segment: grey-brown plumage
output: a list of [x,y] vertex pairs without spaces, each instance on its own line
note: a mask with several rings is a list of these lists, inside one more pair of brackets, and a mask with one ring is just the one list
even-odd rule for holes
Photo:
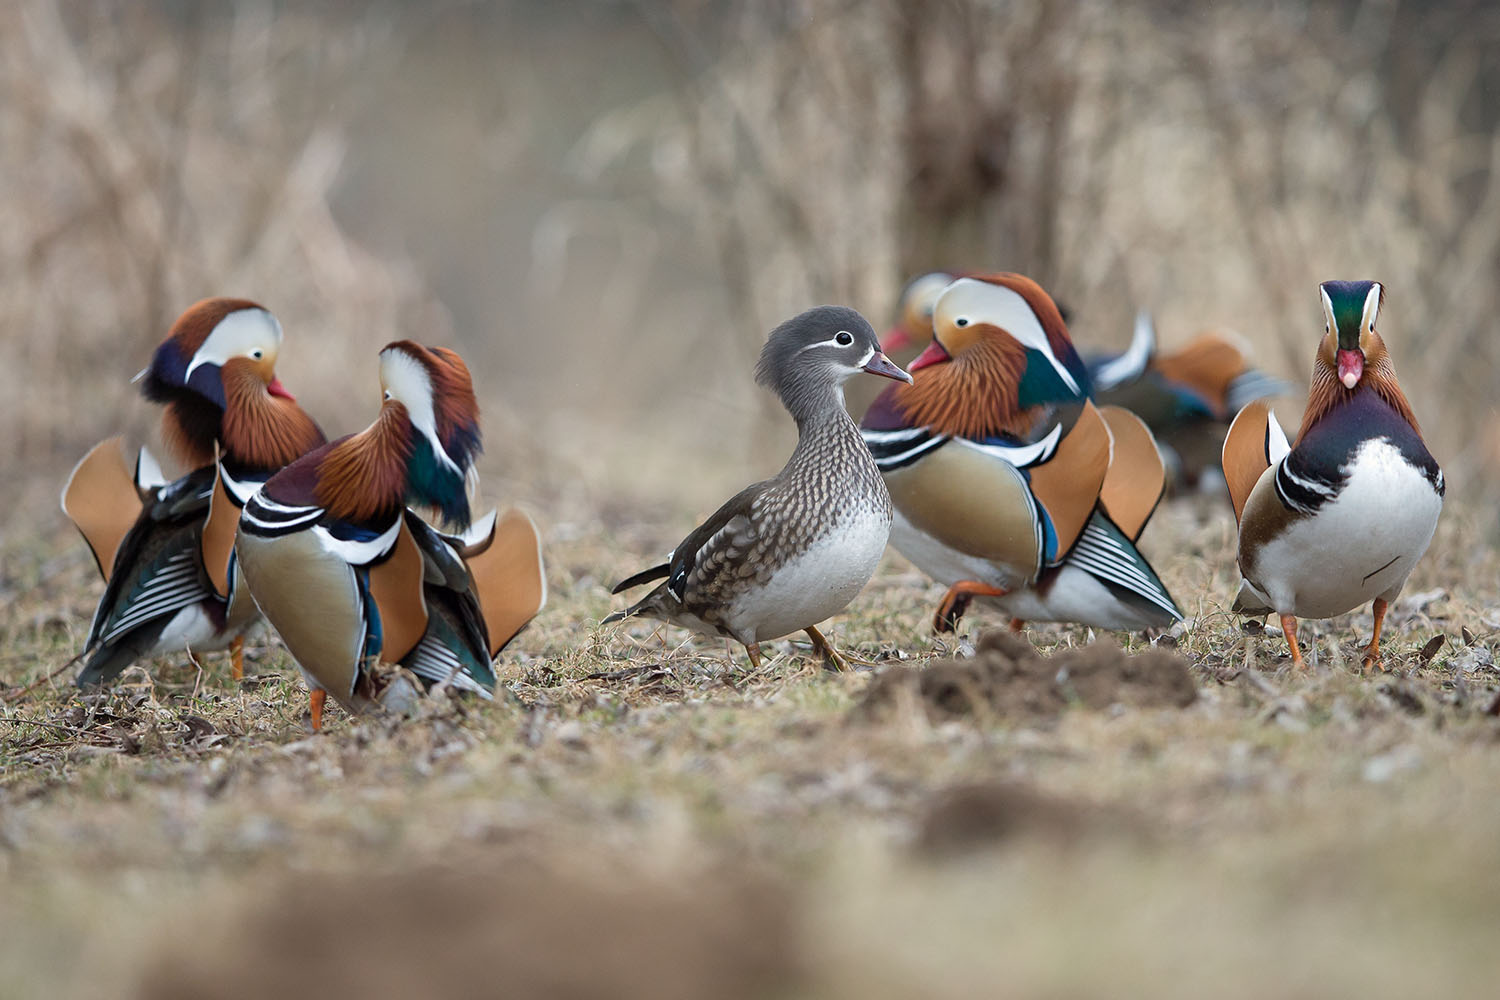
[[674,549],[669,561],[623,580],[613,592],[666,578],[636,605],[605,618],[606,623],[639,614],[706,633],[731,637],[745,645],[756,663],[759,642],[806,629],[820,652],[835,666],[842,663],[814,626],[847,605],[869,579],[885,547],[892,516],[889,495],[858,429],[844,408],[842,384],[861,371],[910,382],[910,377],[883,356],[873,329],[855,310],[825,305],[801,314],[772,331],[757,367],[756,381],[775,392],[799,425],[799,443],[782,471],[771,479],[751,485],[732,498]]

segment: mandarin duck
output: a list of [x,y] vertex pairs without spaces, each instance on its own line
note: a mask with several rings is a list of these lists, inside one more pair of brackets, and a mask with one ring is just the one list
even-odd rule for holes
[[[319,730],[327,694],[355,714],[377,704],[398,709],[398,700],[439,684],[491,698],[496,682],[492,661],[543,606],[547,594],[539,536],[530,518],[515,509],[497,519],[493,512],[471,526],[467,487],[480,446],[478,407],[468,369],[455,352],[399,340],[378,355],[383,404],[373,425],[307,454],[272,477],[244,508],[236,550],[243,575],[260,609],[279,634],[309,684],[312,726]],[[431,508],[463,534],[441,534],[406,507],[409,502]],[[380,662],[399,668],[392,677],[378,670]]]
[[888,388],[868,410],[861,427],[896,507],[890,542],[920,569],[949,588],[933,620],[937,632],[952,630],[973,598],[986,598],[1011,615],[1014,630],[1025,620],[1072,622],[1118,631],[1162,627],[1182,617],[1177,605],[1134,544],[1164,492],[1164,467],[1150,433],[1137,416],[1117,407],[1097,407],[1089,400],[1090,380],[1054,302],[1040,286],[1020,274],[995,274],[982,279],[960,278],[945,289],[935,304],[933,340],[910,367],[915,383]]
[[[940,271],[934,271],[919,276],[911,280],[902,292],[897,305],[897,321],[881,338],[882,349],[888,354],[916,347],[924,347],[932,338],[934,309],[937,299],[948,286],[960,277],[982,277],[982,272],[964,272],[956,274]],[[1069,321],[1067,308],[1053,300],[1065,324]]]
[[870,580],[887,543],[892,514],[890,500],[875,464],[844,404],[843,385],[861,371],[906,382],[911,376],[885,358],[873,329],[859,313],[846,307],[824,306],[808,310],[774,329],[760,355],[755,381],[774,392],[797,423],[799,441],[784,468],[773,478],[747,486],[678,544],[663,563],[629,577],[614,588],[613,594],[656,580],[663,581],[634,605],[605,617],[603,625],[639,614],[710,635],[727,636],[744,645],[754,667],[760,667],[760,643],[804,630],[829,668],[843,670],[848,666],[815,626],[844,608]]
[[938,296],[959,276],[940,271],[934,271],[919,276],[911,280],[902,292],[897,305],[897,321],[881,338],[882,350],[890,353],[923,346],[931,340],[933,310]]
[[163,405],[162,436],[173,456],[193,471],[168,484],[148,451],[141,449],[133,475],[126,467],[119,436],[100,443],[74,469],[62,494],[62,507],[82,533],[106,582],[85,643],[86,661],[75,681],[80,687],[110,681],[137,659],[186,649],[190,653],[231,648],[235,678],[242,675],[242,637],[258,615],[234,568],[233,543],[241,506],[270,474],[325,440],[321,431],[274,375],[283,331],[273,315],[252,301],[217,297],[199,302],[182,314],[139,376],[145,398]]
[[1246,615],[1278,614],[1295,666],[1305,666],[1297,640],[1297,618],[1330,618],[1373,601],[1374,632],[1362,659],[1365,670],[1380,663],[1380,637],[1385,613],[1433,537],[1445,492],[1444,474],[1425,446],[1411,407],[1398,384],[1392,359],[1375,325],[1385,292],[1375,281],[1327,281],[1320,286],[1326,329],[1316,352],[1308,402],[1296,441],[1290,444],[1265,401],[1252,402],[1234,419],[1223,446],[1222,466],[1239,524],[1238,565],[1243,578],[1232,609]]
[[1227,425],[1248,402],[1288,393],[1290,384],[1251,366],[1239,338],[1230,333],[1203,331],[1173,352],[1159,353],[1154,325],[1148,313],[1138,313],[1132,342],[1124,353],[1086,359],[1097,403],[1118,405],[1140,416],[1152,432],[1168,466],[1170,483],[1191,489],[1212,487],[1223,490],[1218,482],[1219,458]]

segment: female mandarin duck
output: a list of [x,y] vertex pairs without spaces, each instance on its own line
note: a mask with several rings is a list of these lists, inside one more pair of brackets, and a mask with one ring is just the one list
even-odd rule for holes
[[1246,614],[1278,613],[1296,667],[1304,666],[1297,640],[1296,618],[1332,618],[1373,600],[1374,632],[1363,658],[1365,668],[1379,664],[1383,617],[1434,534],[1445,490],[1443,473],[1425,446],[1411,408],[1398,383],[1390,355],[1376,328],[1384,288],[1374,281],[1328,281],[1321,285],[1326,327],[1315,357],[1309,399],[1297,440],[1290,446],[1266,403],[1254,402],[1235,418],[1223,447],[1223,468],[1239,523],[1238,563],[1243,579],[1233,609]]
[[874,463],[844,405],[843,384],[860,371],[909,382],[911,377],[886,358],[870,325],[853,309],[825,305],[805,312],[774,329],[760,355],[755,381],[775,392],[796,421],[800,439],[781,473],[743,489],[676,547],[666,562],[630,577],[615,587],[614,593],[661,578],[663,582],[633,606],[604,618],[605,624],[638,614],[708,634],[727,636],[744,645],[754,666],[760,663],[759,644],[802,629],[831,669],[848,667],[815,626],[845,607],[869,581],[886,546],[892,515],[890,499]]
[[1138,313],[1132,344],[1123,354],[1088,360],[1097,403],[1122,406],[1142,418],[1157,440],[1173,482],[1192,489],[1210,482],[1217,484],[1220,454],[1227,424],[1249,402],[1287,393],[1290,384],[1252,367],[1236,336],[1212,331],[1202,332],[1174,352],[1158,353],[1154,326],[1148,313]]
[[62,505],[88,541],[107,586],[94,616],[84,650],[88,658],[76,681],[81,686],[110,681],[136,659],[178,651],[232,650],[234,675],[240,677],[243,634],[257,617],[255,607],[235,571],[232,549],[239,509],[264,480],[281,467],[324,441],[321,431],[276,378],[274,368],[283,334],[273,314],[247,300],[217,298],[201,301],[182,314],[142,375],[144,396],[163,405],[162,437],[176,458],[193,470],[171,484],[163,483],[154,459],[142,448],[134,476],[126,469],[118,436],[99,444],[75,468],[63,492]]
[[950,588],[935,616],[935,630],[951,630],[973,597],[990,598],[1016,620],[1066,621],[1119,630],[1160,627],[1182,617],[1170,595],[1134,544],[1164,490],[1164,466],[1150,434],[1139,419],[1115,406],[1098,409],[1088,400],[1089,378],[1053,301],[1034,281],[1016,274],[997,274],[984,279],[962,278],[950,284],[935,303],[933,342],[911,366],[915,384],[890,388],[870,408],[861,427],[896,506],[890,541],[922,570]]
[[[408,684],[388,683],[375,668],[381,662],[407,669],[426,686],[440,683],[489,697],[496,684],[492,659],[539,612],[547,594],[538,535],[528,516],[513,510],[497,521],[493,513],[471,528],[466,486],[480,447],[478,409],[468,369],[455,352],[400,340],[380,352],[380,378],[385,398],[378,419],[366,430],[318,448],[273,476],[244,508],[236,549],[245,579],[263,613],[279,633],[312,689],[311,722],[319,729],[327,693],[353,713],[415,691]],[[406,508],[407,502],[431,507],[465,534],[441,535]]]

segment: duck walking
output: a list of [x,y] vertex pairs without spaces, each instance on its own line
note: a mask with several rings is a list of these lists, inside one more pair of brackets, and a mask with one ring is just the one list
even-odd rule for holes
[[1330,618],[1373,601],[1374,633],[1362,659],[1364,670],[1380,665],[1380,640],[1384,615],[1433,537],[1446,490],[1442,471],[1425,446],[1413,412],[1398,383],[1392,359],[1376,327],[1385,291],[1376,281],[1327,281],[1320,285],[1326,328],[1315,355],[1309,398],[1297,440],[1290,445],[1266,402],[1254,402],[1238,414],[1225,439],[1221,461],[1239,524],[1238,563],[1243,579],[1232,610],[1248,615],[1278,614],[1295,667],[1305,666],[1297,640],[1297,618]]
[[861,371],[909,383],[911,376],[885,358],[873,329],[859,313],[846,307],[822,306],[803,313],[775,328],[762,350],[755,381],[775,392],[797,423],[799,439],[791,458],[775,477],[746,487],[685,538],[663,563],[631,576],[614,587],[613,594],[655,580],[663,580],[640,601],[603,619],[606,624],[639,614],[706,634],[728,636],[744,645],[754,666],[760,663],[759,644],[802,629],[831,669],[847,669],[847,665],[815,626],[844,608],[869,581],[885,548],[892,520],[891,501],[873,460],[844,404],[843,385]]
[[984,598],[1010,614],[1017,630],[1024,620],[1074,622],[1122,631],[1167,626],[1182,614],[1135,543],[1161,497],[1165,486],[1162,460],[1150,433],[1139,419],[1118,407],[1096,408],[1089,399],[1090,381],[1056,306],[1041,286],[1019,274],[999,274],[953,281],[934,304],[932,342],[911,365],[914,384],[888,388],[867,412],[861,427],[896,507],[890,542],[929,576],[950,587],[934,617],[935,631],[951,631],[973,598]]
[[[370,428],[314,450],[273,476],[243,509],[236,551],[245,580],[259,607],[282,638],[310,686],[312,727],[319,730],[327,694],[354,713],[378,704],[395,709],[423,688],[440,683],[488,698],[496,685],[492,659],[540,610],[547,593],[538,535],[530,518],[515,510],[498,519],[492,514],[471,526],[467,487],[481,443],[477,405],[468,368],[455,352],[400,340],[380,352],[381,412]],[[430,507],[463,533],[442,535],[406,507],[409,502]],[[400,668],[390,677],[377,669],[382,662]]]
[[133,473],[126,465],[119,436],[100,443],[75,467],[62,494],[62,507],[87,540],[106,583],[85,643],[86,661],[75,680],[80,687],[109,681],[138,659],[180,651],[231,650],[234,677],[241,677],[243,636],[258,614],[234,569],[233,546],[240,507],[273,472],[325,441],[322,432],[274,375],[283,333],[275,317],[254,301],[216,297],[195,304],[181,315],[139,378],[145,398],[163,405],[162,437],[175,458],[193,471],[168,484],[151,454],[141,448]]

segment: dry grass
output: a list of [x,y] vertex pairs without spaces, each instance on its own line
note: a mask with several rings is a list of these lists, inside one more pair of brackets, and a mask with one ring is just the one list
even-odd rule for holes
[[[430,960],[433,992],[459,996],[489,975],[535,996],[692,995],[726,979],[759,996],[970,996],[1003,979],[1011,995],[1316,996],[1485,995],[1494,967],[1485,940],[1496,917],[1497,723],[1482,713],[1500,682],[1489,651],[1500,628],[1494,561],[1465,547],[1463,517],[1451,516],[1391,621],[1387,675],[1356,673],[1362,617],[1315,624],[1318,666],[1294,676],[1276,638],[1245,633],[1215,606],[1229,596],[1227,510],[1184,503],[1164,510],[1147,537],[1169,584],[1198,619],[1178,640],[1199,695],[1187,708],[1070,708],[1059,716],[994,713],[951,722],[918,710],[854,713],[873,674],[827,675],[798,643],[781,643],[759,672],[719,645],[642,624],[590,630],[611,603],[601,582],[623,572],[662,540],[588,516],[551,525],[553,602],[502,664],[514,699],[436,704],[413,723],[338,717],[321,737],[306,734],[301,687],[273,638],[252,647],[253,678],[235,687],[222,660],[158,663],[91,701],[54,681],[0,702],[0,976],[8,996],[119,995],[120,983],[140,982],[141,995],[192,995],[216,980],[296,995],[338,984],[393,996]],[[12,686],[42,678],[74,651],[97,587],[78,543],[62,535],[7,561],[3,675]],[[872,665],[924,661],[944,651],[925,629],[936,592],[895,557],[833,630],[841,645]],[[1043,650],[1087,641],[1078,630],[1046,626],[1031,635]],[[1420,651],[1438,633],[1448,642],[1426,661]],[[491,949],[491,962],[467,953],[466,940]],[[1000,623],[973,611],[970,629]]]
[[[908,271],[936,264],[1029,270],[1073,307],[1080,344],[1122,343],[1135,306],[1154,306],[1166,341],[1208,324],[1239,327],[1270,369],[1300,376],[1317,333],[1316,281],[1369,274],[1389,283],[1388,340],[1456,493],[1491,494],[1494,273],[1500,243],[1493,110],[1484,100],[1497,17],[1480,5],[1454,22],[1411,4],[1142,5],[893,1],[880,4],[642,4],[606,25],[466,19],[466,7],[441,5],[431,37],[377,10],[322,13],[241,2],[227,15],[35,1],[0,12],[0,157],[8,182],[0,209],[0,411],[6,479],[0,526],[0,996],[300,994],[324,986],[409,995],[414,968],[442,995],[492,983],[549,996],[717,995],[858,996],[1489,996],[1495,976],[1500,760],[1493,717],[1500,608],[1492,506],[1454,504],[1387,630],[1389,675],[1356,673],[1365,617],[1307,624],[1314,669],[1290,674],[1278,640],[1230,620],[1232,520],[1223,506],[1172,505],[1155,518],[1145,545],[1194,624],[1177,639],[1197,693],[1187,708],[1080,707],[1023,719],[998,708],[952,720],[905,701],[873,720],[854,711],[880,668],[953,654],[927,631],[938,592],[895,555],[831,633],[871,669],[832,677],[791,642],[753,673],[721,645],[636,623],[598,631],[610,584],[677,541],[703,507],[775,465],[773,440],[748,464],[747,428],[769,426],[744,364],[770,325],[816,300],[847,300],[879,320]],[[337,716],[321,737],[305,732],[303,689],[274,637],[251,644],[252,679],[234,686],[221,659],[161,662],[88,701],[51,674],[76,652],[100,587],[84,550],[52,513],[61,472],[110,428],[143,435],[153,416],[125,384],[180,307],[218,292],[260,296],[287,325],[282,374],[334,434],[373,414],[373,352],[397,334],[460,345],[476,369],[488,433],[486,496],[528,501],[546,522],[552,603],[501,664],[512,699],[436,704],[407,725]],[[349,232],[370,219],[465,264],[480,323],[453,324],[409,255],[372,253]],[[500,246],[459,241],[538,195],[537,177],[565,191]],[[340,180],[373,147],[397,182],[335,212]],[[494,113],[464,103],[492,77],[506,85]],[[1035,629],[1041,649],[1086,643],[1077,629]],[[974,611],[959,653],[1000,620]],[[389,140],[357,147],[351,117]]]

